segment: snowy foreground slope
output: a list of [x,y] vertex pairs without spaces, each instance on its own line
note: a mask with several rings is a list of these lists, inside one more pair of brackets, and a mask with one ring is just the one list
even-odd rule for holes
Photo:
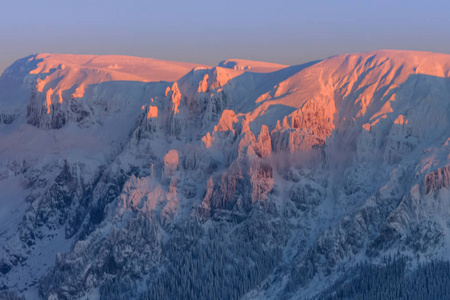
[[132,57],[39,54],[18,60],[0,76],[0,292],[15,292],[29,299],[301,299],[330,296],[360,262],[380,267],[389,255],[401,256],[408,269],[439,260],[450,261],[450,55],[388,50],[357,54],[342,55],[298,66],[288,66],[243,60],[225,60],[216,67]]

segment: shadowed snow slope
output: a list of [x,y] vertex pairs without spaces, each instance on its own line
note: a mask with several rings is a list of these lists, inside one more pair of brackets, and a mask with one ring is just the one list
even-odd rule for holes
[[347,270],[363,260],[378,265],[387,254],[398,253],[407,256],[409,267],[436,259],[450,260],[450,190],[450,55],[422,52],[383,50],[337,56],[301,65],[289,66],[235,59],[226,60],[214,67],[136,57],[38,54],[19,60],[6,70],[0,80],[0,290],[17,291],[28,298],[79,299],[85,297],[108,299],[291,299],[317,297],[335,282],[344,282]]

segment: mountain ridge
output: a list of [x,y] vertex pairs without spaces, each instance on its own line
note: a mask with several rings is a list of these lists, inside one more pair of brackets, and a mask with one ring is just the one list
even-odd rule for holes
[[[4,191],[0,197],[0,224],[7,229],[0,235],[1,285],[25,294],[31,299],[37,298],[37,288],[43,297],[80,298],[98,294],[102,297],[163,298],[173,293],[173,298],[292,298],[317,296],[328,287],[319,278],[338,278],[342,268],[350,268],[366,258],[376,265],[385,256],[397,251],[412,258],[410,265],[433,258],[447,260],[450,235],[445,221],[449,215],[450,157],[450,81],[450,55],[405,51],[384,50],[336,56],[302,65],[284,67],[263,64],[241,60],[223,61],[227,68],[171,63],[144,59],[119,57],[33,56],[17,61],[0,78],[0,89],[5,91],[0,98],[0,185]],[[52,254],[40,261],[43,251],[50,246]],[[169,69],[166,74],[157,72],[161,66]],[[143,60],[139,73],[132,73]],[[172,81],[160,80],[169,75]]]

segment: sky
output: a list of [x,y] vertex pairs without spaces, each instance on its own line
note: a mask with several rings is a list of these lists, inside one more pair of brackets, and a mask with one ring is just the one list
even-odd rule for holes
[[348,0],[283,1],[247,0],[207,1],[203,0],[179,1],[161,0],[157,1],[109,0],[16,0],[2,2],[0,12],[0,72],[19,58],[38,53],[107,54],[119,54],[216,65],[222,60],[230,58],[240,58],[294,65],[339,54],[385,49],[415,50],[450,53],[450,1]]

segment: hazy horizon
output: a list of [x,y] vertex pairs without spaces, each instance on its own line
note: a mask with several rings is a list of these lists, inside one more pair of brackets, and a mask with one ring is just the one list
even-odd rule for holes
[[20,58],[37,53],[60,53],[106,55],[127,55],[177,61],[216,65],[224,59],[237,58],[293,65],[344,53],[361,52],[383,49],[411,50],[450,53],[450,41],[441,37],[450,36],[446,13],[450,10],[450,3],[442,1],[423,3],[416,1],[383,1],[364,3],[353,1],[342,3],[319,1],[312,3],[305,1],[283,1],[275,5],[267,1],[230,1],[223,5],[202,0],[194,3],[174,1],[167,2],[131,1],[125,5],[120,1],[76,1],[60,2],[45,0],[32,4],[22,1],[6,3],[0,15],[0,72]]

